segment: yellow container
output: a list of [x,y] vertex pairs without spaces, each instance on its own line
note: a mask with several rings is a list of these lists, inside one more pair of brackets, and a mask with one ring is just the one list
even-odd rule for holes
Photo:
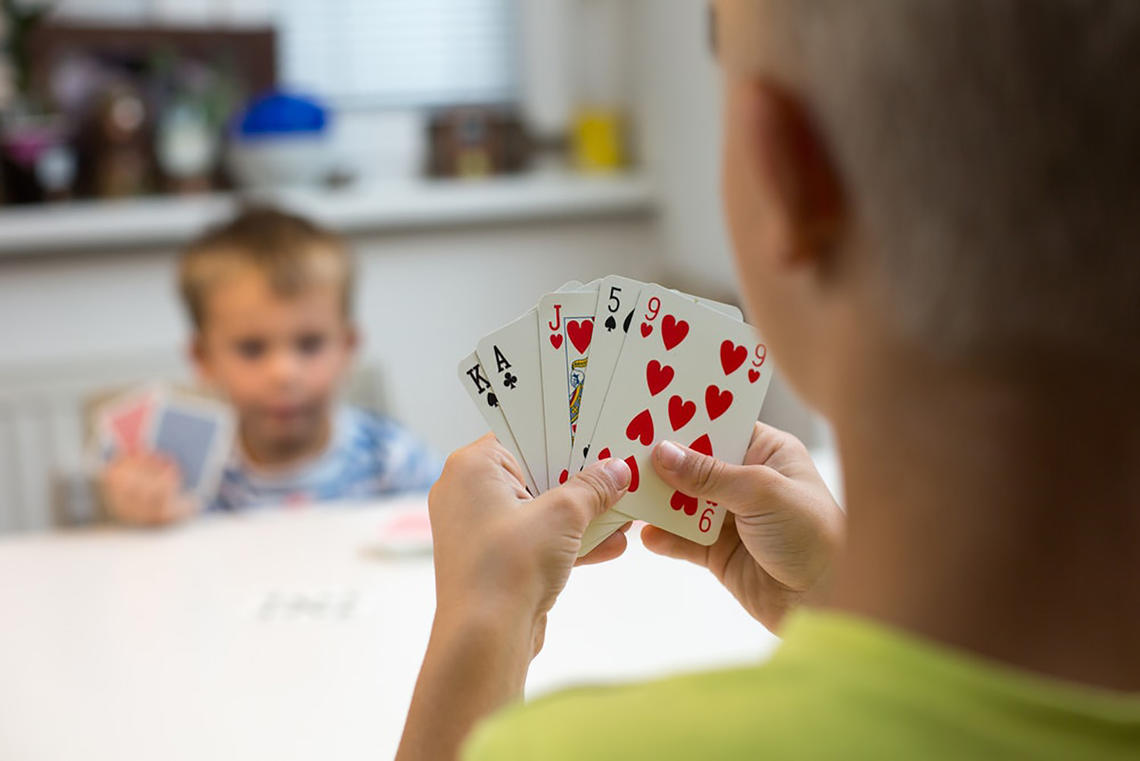
[[626,165],[628,159],[625,148],[624,121],[620,112],[614,108],[592,107],[581,107],[575,112],[572,136],[572,149],[574,166],[581,172],[606,172],[618,170]]

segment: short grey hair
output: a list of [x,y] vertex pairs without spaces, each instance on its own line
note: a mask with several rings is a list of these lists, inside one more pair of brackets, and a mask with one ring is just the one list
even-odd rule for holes
[[894,304],[904,330],[945,355],[982,360],[1014,356],[1140,363],[1140,1],[1115,0],[773,0],[772,39],[788,45],[788,75],[796,81],[833,152],[859,220],[884,263]]

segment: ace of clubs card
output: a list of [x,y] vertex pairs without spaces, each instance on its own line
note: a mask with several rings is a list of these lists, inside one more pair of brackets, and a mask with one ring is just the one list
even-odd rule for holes
[[476,350],[477,358],[487,373],[501,409],[514,436],[520,453],[540,494],[549,488],[542,395],[540,360],[537,348],[537,308],[532,308],[518,318],[480,340]]
[[[476,356],[489,378],[499,406],[513,435],[522,459],[519,464],[530,474],[539,494],[551,487],[547,467],[545,427],[538,336],[537,306],[513,321],[482,338],[476,347]],[[562,285],[558,292],[582,288],[581,282],[571,281]]]
[[458,368],[459,379],[497,439],[517,461],[523,473],[526,484],[533,496],[539,493],[528,465],[519,450],[517,442],[511,430],[487,374],[474,351],[459,363]]

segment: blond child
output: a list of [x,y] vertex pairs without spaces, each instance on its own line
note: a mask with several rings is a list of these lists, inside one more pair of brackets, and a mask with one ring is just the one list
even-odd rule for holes
[[202,510],[231,510],[287,503],[373,497],[396,492],[427,489],[438,474],[439,460],[413,436],[389,418],[337,401],[358,346],[358,334],[351,317],[353,278],[352,260],[341,238],[300,217],[268,208],[252,208],[193,242],[182,256],[179,280],[181,294],[193,328],[191,355],[200,379],[232,405],[237,421],[236,441],[215,497],[206,505],[180,493],[177,467],[157,453],[122,456],[105,469],[101,483],[105,503],[115,519],[134,524],[165,524]]

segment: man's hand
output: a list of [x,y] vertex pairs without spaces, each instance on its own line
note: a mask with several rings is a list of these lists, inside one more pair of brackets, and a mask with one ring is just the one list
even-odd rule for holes
[[[535,648],[541,645],[541,630],[547,614],[567,580],[571,567],[575,565],[583,533],[589,523],[623,496],[631,478],[628,466],[621,459],[607,460],[585,469],[563,485],[533,499],[527,494],[519,465],[490,434],[451,455],[429,498],[437,584],[437,619],[486,613],[526,617],[536,628]],[[583,559],[583,563],[606,561],[620,555],[627,546],[624,533],[615,533]]]
[[[591,465],[559,487],[533,499],[526,491],[518,463],[490,434],[451,455],[429,497],[435,564],[437,605],[433,628],[397,756],[399,761],[456,759],[459,746],[476,721],[521,695],[529,663],[542,645],[547,615],[576,563],[582,535],[590,521],[618,501],[627,489],[632,474],[623,460],[608,460]],[[625,549],[626,537],[621,531],[609,537],[581,562],[593,562],[617,557]]]
[[100,486],[105,503],[113,519],[126,524],[148,526],[166,525],[189,517],[197,511],[197,502],[192,496],[180,493],[181,478],[177,465],[168,459],[156,454],[131,454],[117,458],[102,472]]
[[652,551],[707,567],[757,620],[775,632],[787,611],[822,585],[833,558],[843,540],[845,517],[815,468],[804,445],[792,435],[757,422],[743,465],[732,465],[671,442],[659,443],[652,456],[657,474],[670,485],[686,493],[720,503],[727,512],[721,535],[712,546],[702,546],[649,525],[642,530],[642,542]]

